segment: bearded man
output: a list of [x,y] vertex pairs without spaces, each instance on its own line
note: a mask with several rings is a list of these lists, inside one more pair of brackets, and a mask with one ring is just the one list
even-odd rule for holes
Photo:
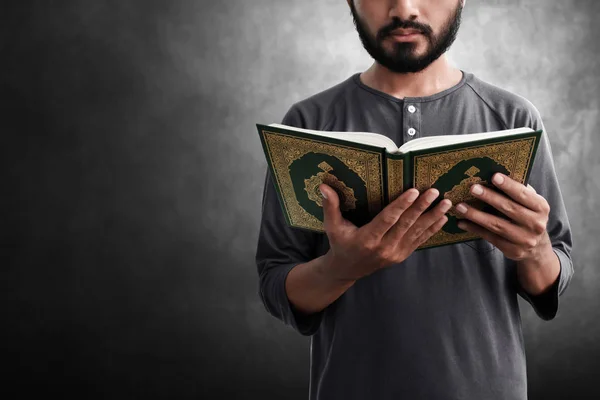
[[[370,131],[387,135],[399,145],[419,137],[493,131],[525,126],[544,130],[527,187],[500,173],[494,175],[495,190],[475,184],[471,186],[471,194],[510,218],[502,218],[463,204],[452,204],[446,199],[426,211],[439,194],[435,188],[422,192],[410,188],[381,211],[371,222],[358,228],[341,216],[337,192],[321,183],[326,235],[287,227],[269,171],[266,177],[256,261],[260,279],[260,296],[268,312],[310,338],[310,400],[355,399],[527,399],[526,363],[518,297],[524,298],[544,321],[556,317],[560,297],[573,275],[571,230],[554,167],[550,144],[539,113],[528,100],[478,79],[473,74],[454,67],[445,56],[458,31],[465,0],[347,0],[361,41],[375,62],[368,70],[353,75],[337,85],[292,105],[281,123],[302,128],[333,131]],[[450,209],[462,215],[461,229],[478,234],[482,239],[417,251],[413,251],[444,226]]]

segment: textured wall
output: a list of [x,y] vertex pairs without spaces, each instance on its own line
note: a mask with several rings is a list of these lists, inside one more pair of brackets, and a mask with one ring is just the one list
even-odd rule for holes
[[[331,86],[371,64],[359,41],[344,0],[98,1],[21,1],[1,6],[0,43],[0,74],[3,190],[0,198],[2,243],[2,358],[6,368],[0,390],[25,394],[35,388],[58,394],[76,393],[88,398],[190,398],[217,391],[225,398],[245,398],[255,393],[268,398],[306,399],[308,374],[308,342],[268,315],[258,299],[254,256],[266,164],[253,123],[279,122],[292,103]],[[449,55],[459,67],[530,99],[541,111],[553,148],[558,173],[574,233],[575,275],[554,322],[543,322],[522,302],[531,399],[583,398],[584,391],[599,397],[600,345],[599,200],[600,196],[599,73],[600,1],[521,0],[501,1],[468,0],[461,32]]]

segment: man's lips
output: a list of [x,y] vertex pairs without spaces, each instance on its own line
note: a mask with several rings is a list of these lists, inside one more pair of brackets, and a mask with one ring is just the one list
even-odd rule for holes
[[419,30],[411,29],[398,29],[393,31],[388,35],[393,41],[402,42],[407,42],[415,40],[423,33]]
[[408,36],[417,34],[421,34],[422,32],[418,30],[412,29],[398,29],[391,32],[390,33],[391,36]]

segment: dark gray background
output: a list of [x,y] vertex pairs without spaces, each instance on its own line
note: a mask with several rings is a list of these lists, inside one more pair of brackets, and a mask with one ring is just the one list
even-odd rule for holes
[[[258,297],[254,257],[266,165],[254,124],[279,122],[292,103],[331,86],[371,65],[355,33],[345,0],[79,1],[4,1],[0,11],[0,74],[3,190],[1,196],[2,333],[3,391],[25,395],[33,390],[85,398],[190,398],[219,393],[225,398],[269,398],[304,399],[307,395],[309,358],[308,341],[267,314]],[[459,37],[450,53],[453,62],[481,78],[527,97],[541,111],[552,145],[558,174],[573,229],[575,275],[554,322],[543,322],[522,302],[531,399],[600,397],[599,249],[600,141],[598,131],[600,90],[599,1],[525,0],[500,1],[468,0]]]

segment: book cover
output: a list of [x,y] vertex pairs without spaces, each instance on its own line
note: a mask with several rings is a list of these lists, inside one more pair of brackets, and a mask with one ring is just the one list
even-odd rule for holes
[[[475,182],[498,192],[491,180],[495,173],[500,172],[521,183],[527,185],[538,145],[541,138],[542,130],[513,135],[509,137],[488,139],[470,143],[464,143],[411,152],[406,155],[405,183],[403,190],[413,187],[422,192],[432,187],[438,189],[440,194],[430,207],[431,208],[447,197],[455,205],[462,202],[488,213],[507,218],[494,208],[471,195],[470,188]],[[457,226],[459,216],[452,207],[447,213],[448,220],[441,230],[419,247],[419,249],[479,239],[479,236],[462,230]]]
[[322,198],[317,186],[323,182],[332,187],[340,197],[340,207],[343,216],[358,226],[364,225],[383,208],[386,201],[384,194],[384,169],[385,149],[373,146],[358,144],[330,138],[326,138],[264,125],[258,125],[260,138],[284,214],[288,224],[293,227],[323,232],[323,219]]
[[[260,139],[286,221],[290,227],[324,233],[322,199],[318,185],[325,182],[334,189],[340,198],[340,208],[343,216],[358,226],[366,224],[380,211],[404,191],[416,187],[421,193],[431,187],[438,189],[440,193],[430,209],[446,197],[455,205],[462,201],[484,211],[500,215],[495,209],[471,196],[468,188],[476,182],[493,189],[491,178],[495,172],[501,172],[523,184],[527,183],[542,131],[532,131],[499,138],[493,138],[400,153],[390,153],[383,147],[316,135],[267,125],[257,124]],[[462,230],[457,226],[458,217],[452,209],[447,213],[448,221],[441,230],[417,249],[421,249],[478,239],[478,236]]]

